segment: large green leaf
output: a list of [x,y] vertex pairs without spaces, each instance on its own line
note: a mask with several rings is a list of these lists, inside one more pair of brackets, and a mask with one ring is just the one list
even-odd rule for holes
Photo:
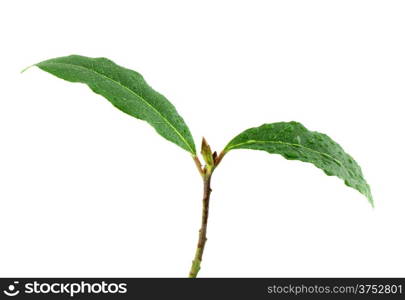
[[177,112],[174,106],[162,95],[154,90],[148,85],[140,74],[132,70],[127,69],[116,64],[110,60],[105,58],[92,58],[75,55],[46,60],[35,65],[41,69],[67,81],[85,83],[96,93],[102,95],[116,107],[122,111],[138,119],[144,120],[154,127],[160,135],[184,149],[195,155],[195,145],[191,134],[187,126],[182,118]]
[[346,153],[339,145],[326,135],[321,133],[309,131],[302,124],[295,122],[278,122],[280,123],[266,124],[259,127],[249,129],[243,132],[230,141],[224,150],[225,153],[233,149],[250,149],[266,151],[270,153],[279,154],[290,160],[298,160],[310,163],[321,169],[329,176],[336,176],[344,180],[346,185],[356,189],[367,197],[370,203],[373,205],[373,200],[369,186],[364,178],[360,167],[351,156]]

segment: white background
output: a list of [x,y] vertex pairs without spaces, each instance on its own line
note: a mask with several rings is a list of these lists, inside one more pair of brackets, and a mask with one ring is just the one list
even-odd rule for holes
[[345,186],[339,178],[327,176],[311,165],[256,151],[239,150],[231,152],[214,174],[207,244],[200,277],[285,276],[405,276],[404,157],[405,3],[401,1],[71,1],[2,1],[0,5],[1,55],[0,144],[0,276],[109,276],[182,277],[187,275],[196,246],[201,207],[201,181],[190,156],[177,146],[164,140],[146,123],[124,114],[83,85],[68,83],[35,68],[19,73],[25,67],[45,59],[73,54],[108,57],[117,63],[140,72],[151,85],[173,102],[190,128],[198,145],[203,134],[217,151],[242,130],[269,122],[297,120],[310,129],[327,133],[358,161],[372,189],[376,204],[374,210],[360,193]]

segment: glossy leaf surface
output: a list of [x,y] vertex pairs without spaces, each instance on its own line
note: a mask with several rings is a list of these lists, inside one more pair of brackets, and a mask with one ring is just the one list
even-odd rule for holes
[[297,160],[310,163],[321,169],[329,176],[336,176],[344,180],[345,184],[357,190],[368,198],[369,202],[373,205],[373,200],[369,186],[364,178],[363,174],[360,167],[352,157],[344,151],[340,145],[324,134],[307,130],[304,126],[297,122],[278,122],[280,123],[265,124],[259,127],[249,129],[243,132],[230,141],[223,151],[227,152],[233,149],[247,149],[262,150],[274,154],[279,154],[289,160]]
[[113,105],[122,111],[134,117],[145,121],[155,128],[161,136],[177,145],[195,155],[196,151],[194,142],[191,134],[183,119],[178,113],[173,105],[162,95],[151,88],[146,82],[140,74],[134,71],[120,66],[108,59],[104,58],[92,58],[74,55],[47,60],[36,64],[37,67],[58,77],[71,82],[78,82],[86,84],[96,93],[101,95],[111,102]]

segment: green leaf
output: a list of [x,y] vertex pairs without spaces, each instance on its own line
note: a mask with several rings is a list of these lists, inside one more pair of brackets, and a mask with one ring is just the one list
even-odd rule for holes
[[67,81],[85,83],[96,93],[101,95],[111,102],[113,105],[122,111],[134,117],[148,122],[163,137],[179,146],[194,155],[196,154],[195,145],[191,134],[183,119],[177,112],[174,106],[162,95],[154,90],[148,85],[140,74],[134,71],[124,68],[105,58],[92,58],[74,55],[47,60],[35,65],[41,69]]
[[310,163],[321,169],[329,176],[336,176],[344,180],[346,185],[355,189],[366,196],[373,206],[373,200],[369,186],[363,176],[360,166],[355,162],[353,158],[344,151],[340,145],[324,134],[307,130],[304,126],[296,122],[278,122],[280,123],[266,124],[259,127],[249,129],[243,132],[230,141],[224,150],[225,153],[233,149],[248,149],[261,150],[280,155],[289,160],[298,160]]

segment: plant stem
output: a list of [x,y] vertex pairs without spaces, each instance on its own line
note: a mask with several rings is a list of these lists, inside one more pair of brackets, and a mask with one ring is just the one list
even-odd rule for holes
[[210,185],[212,172],[207,172],[203,178],[203,201],[202,218],[201,227],[199,231],[199,237],[196,251],[194,259],[192,263],[191,269],[189,274],[189,278],[195,278],[200,270],[200,266],[202,259],[204,249],[207,238],[206,238],[208,218],[209,208],[209,202],[211,191],[212,191]]

